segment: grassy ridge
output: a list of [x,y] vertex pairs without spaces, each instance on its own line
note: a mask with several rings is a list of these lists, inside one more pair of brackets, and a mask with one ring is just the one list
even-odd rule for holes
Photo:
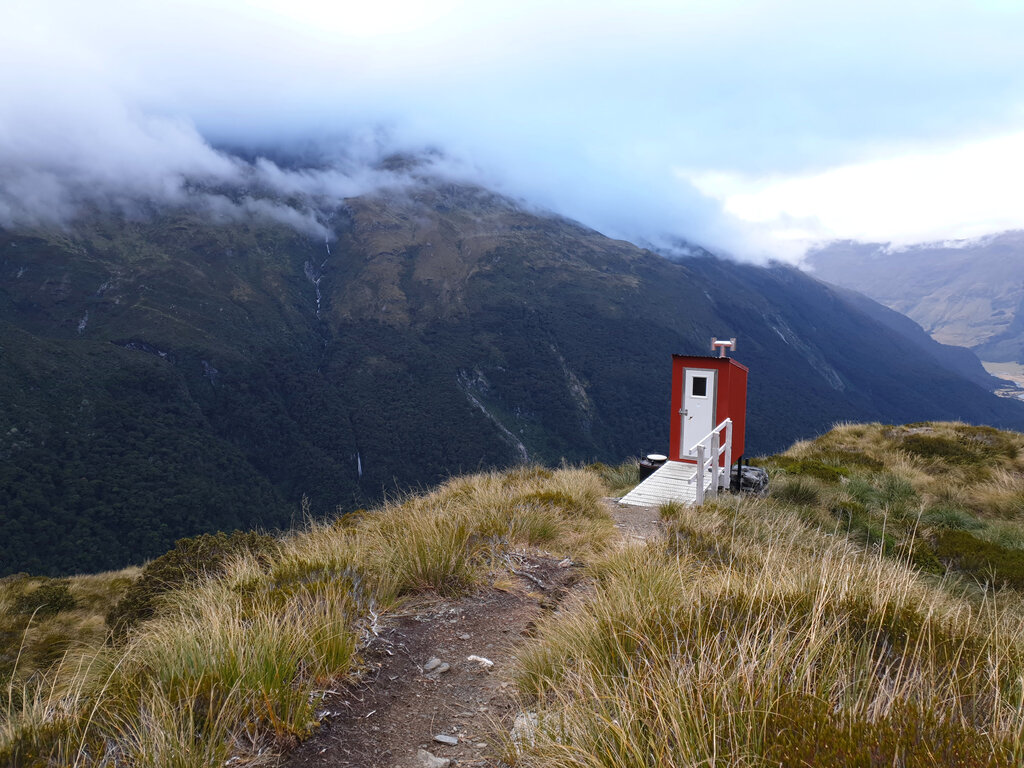
[[826,530],[842,530],[863,545],[880,547],[888,555],[907,558],[919,569],[939,574],[960,574],[966,581],[1024,588],[1024,435],[957,423],[925,423],[896,427],[885,425],[842,425],[816,440],[797,443],[787,453],[764,462],[776,472],[772,497],[795,508],[807,524]]
[[670,543],[618,553],[594,569],[600,586],[594,598],[564,618],[548,622],[538,642],[522,651],[519,682],[539,713],[540,728],[533,744],[511,745],[517,764],[558,766],[747,765],[1017,765],[1022,756],[1021,676],[1024,671],[1024,639],[1019,598],[1013,594],[974,604],[951,596],[941,585],[930,584],[905,565],[864,550],[842,538],[811,532],[789,509],[761,500],[676,513]]
[[394,502],[356,519],[346,518],[285,537],[274,550],[236,556],[216,575],[187,582],[183,588],[160,594],[155,616],[133,627],[123,642],[104,644],[102,632],[49,667],[15,671],[0,701],[0,764],[24,765],[220,766],[232,756],[243,756],[251,764],[266,763],[315,728],[319,695],[359,667],[359,648],[377,614],[408,595],[427,590],[456,596],[502,572],[502,554],[512,549],[541,544],[548,550],[579,555],[600,551],[611,535],[611,522],[599,501],[604,489],[598,477],[584,470],[526,468],[502,474],[475,475],[450,481],[432,493]]
[[[508,742],[508,760],[516,765],[603,766],[1013,766],[1024,758],[1024,603],[1002,560],[986,557],[985,544],[1000,541],[1000,553],[1014,555],[1021,518],[1014,515],[1022,490],[1021,435],[956,424],[925,424],[908,427],[846,425],[770,460],[775,488],[768,499],[726,497],[698,509],[671,505],[662,510],[669,523],[668,541],[617,553],[592,566],[598,586],[592,597],[543,625],[537,641],[520,651],[518,680],[528,706],[538,714],[536,734]],[[945,549],[950,531],[975,549]]]
[[[1014,572],[1024,546],[1020,508],[1024,486],[1024,435],[956,424],[847,425],[765,461],[774,477],[768,498],[723,497],[700,508],[664,507],[668,539],[639,547],[609,548],[612,526],[599,497],[635,482],[631,468],[560,469],[525,468],[453,479],[432,492],[312,528],[227,558],[217,571],[151,597],[153,609],[120,642],[105,645],[96,617],[110,611],[112,597],[85,599],[109,586],[130,597],[147,575],[115,574],[68,582],[8,579],[0,583],[0,604],[8,618],[37,610],[0,707],[0,762],[20,765],[220,766],[233,757],[266,764],[314,728],[319,693],[359,670],[361,646],[381,612],[422,591],[457,596],[502,577],[505,552],[532,546],[590,561],[595,586],[545,620],[519,655],[516,674],[526,707],[537,714],[536,732],[508,739],[505,760],[517,766],[977,766],[1012,766],[1024,762],[1024,600]],[[56,620],[94,629],[59,659],[26,651],[46,644],[39,630]],[[61,609],[50,614],[39,606],[43,596]]]

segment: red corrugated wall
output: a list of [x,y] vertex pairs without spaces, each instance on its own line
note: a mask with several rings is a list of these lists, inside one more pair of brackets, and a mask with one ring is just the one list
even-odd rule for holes
[[716,416],[715,427],[727,418],[733,419],[733,436],[732,459],[737,461],[745,451],[745,423],[748,368],[730,358],[672,355],[672,384],[670,404],[670,428],[668,457],[672,460],[680,461],[680,416],[685,368],[713,369],[717,371]]

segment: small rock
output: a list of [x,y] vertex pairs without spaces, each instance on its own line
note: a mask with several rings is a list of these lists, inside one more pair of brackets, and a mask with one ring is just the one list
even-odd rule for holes
[[429,672],[433,670],[442,665],[441,659],[436,657],[431,657],[426,663],[423,668],[425,672]]
[[558,563],[559,568],[566,568],[571,567],[574,563],[571,558],[567,557]]
[[446,663],[441,663],[441,664],[431,669],[427,676],[433,678],[437,678],[442,674],[450,670],[451,668],[450,664]]
[[533,745],[535,738],[538,725],[538,717],[536,713],[530,712],[522,712],[515,718],[511,732],[511,739],[514,744],[521,747]]
[[417,768],[448,768],[451,763],[451,759],[438,757],[427,751],[421,748],[417,750],[416,763]]
[[452,736],[445,734],[437,734],[432,737],[434,741],[445,745],[452,746],[458,745],[459,741],[458,737]]
[[471,635],[467,633],[462,633],[464,634],[459,635],[459,639],[464,641],[467,640],[471,639]]
[[473,745],[478,749],[483,749],[487,747],[487,744],[484,742],[478,742]]
[[490,668],[494,666],[494,662],[491,660],[484,657],[480,656],[474,654],[467,657],[468,662],[469,661],[478,663],[481,667],[486,668]]

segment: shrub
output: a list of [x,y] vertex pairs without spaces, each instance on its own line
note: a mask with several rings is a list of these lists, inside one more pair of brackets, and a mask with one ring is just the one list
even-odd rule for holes
[[797,459],[782,455],[771,457],[767,462],[791,475],[803,475],[827,482],[838,482],[849,475],[849,470],[843,467],[825,463],[817,459]]
[[837,718],[829,701],[801,692],[789,692],[778,700],[767,718],[766,727],[773,735],[767,751],[768,763],[786,768],[809,766],[862,766],[871,767],[896,764],[907,766],[970,766],[980,768],[994,768],[1014,763],[1011,743],[993,744],[988,737],[933,710],[901,702],[883,716],[876,719],[852,716],[844,711]]
[[945,573],[946,569],[935,553],[929,542],[923,538],[917,537],[902,543],[896,547],[896,553],[907,563],[923,572],[941,575]]
[[922,516],[921,521],[929,526],[954,530],[976,530],[984,527],[984,524],[964,509],[946,505],[937,505],[928,509]]
[[75,608],[76,603],[69,590],[69,581],[65,579],[47,579],[34,589],[28,590],[17,596],[14,601],[14,612],[22,614],[50,615]]
[[179,540],[173,549],[146,565],[137,581],[133,583],[106,617],[107,624],[114,632],[115,637],[122,638],[132,627],[156,615],[159,598],[166,593],[190,583],[221,573],[232,558],[248,552],[267,562],[280,546],[274,537],[256,532],[235,531],[230,534],[223,533],[209,534]]
[[1018,589],[1024,588],[1024,551],[1009,549],[993,542],[981,540],[963,530],[945,530],[940,533],[935,542],[935,553],[938,558],[956,570],[971,576],[980,581],[993,583],[996,587],[1006,585]]
[[800,477],[796,477],[779,483],[771,492],[772,496],[781,501],[798,505],[812,505],[818,503],[821,497],[820,489],[815,484]]
[[900,446],[906,451],[922,458],[936,460],[955,465],[972,465],[984,463],[999,459],[1016,459],[1019,449],[1011,436],[989,427],[971,427],[962,425],[955,428],[953,434],[912,434],[901,437]]
[[869,471],[879,472],[885,469],[885,464],[881,461],[871,457],[864,453],[859,451],[835,448],[823,451],[820,455],[823,462],[841,467],[855,467]]

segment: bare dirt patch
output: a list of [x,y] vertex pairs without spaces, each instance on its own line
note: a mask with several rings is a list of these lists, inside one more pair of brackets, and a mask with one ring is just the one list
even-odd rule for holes
[[621,541],[623,545],[642,543],[659,537],[665,532],[665,525],[657,508],[653,507],[621,506],[613,500],[607,499],[603,502],[614,519],[616,528],[621,535]]
[[[329,695],[324,704],[325,720],[319,731],[292,753],[284,764],[290,768],[322,767],[367,768],[425,765],[416,759],[421,749],[461,767],[498,766],[496,726],[507,733],[518,710],[509,674],[513,653],[543,613],[557,606],[579,578],[579,565],[547,557],[518,555],[512,560],[516,570],[506,588],[489,587],[460,600],[424,599],[391,616],[365,652],[367,671],[356,685]],[[435,741],[435,736],[452,737],[459,743],[451,746]],[[486,661],[468,659],[475,655]]]
[[[515,554],[508,559],[513,568],[507,586],[490,586],[456,601],[427,596],[386,617],[381,628],[364,653],[367,668],[358,683],[330,694],[324,704],[324,721],[318,732],[295,750],[283,764],[289,768],[400,768],[430,765],[429,756],[439,758],[438,768],[448,759],[452,768],[498,768],[504,765],[498,757],[502,736],[509,733],[520,706],[510,674],[515,650],[531,634],[538,618],[585,589],[579,564],[539,554]],[[656,508],[621,507],[611,499],[605,501],[624,545],[646,541],[662,534],[663,524]],[[436,737],[456,738],[457,744],[442,744]]]

